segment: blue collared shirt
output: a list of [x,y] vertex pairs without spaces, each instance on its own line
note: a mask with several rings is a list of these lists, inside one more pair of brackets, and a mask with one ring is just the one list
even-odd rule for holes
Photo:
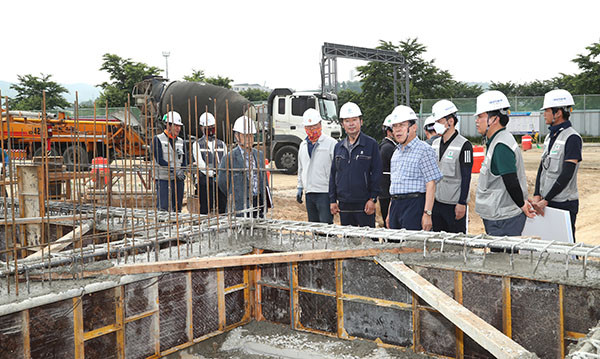
[[435,150],[430,146],[417,138],[415,138],[403,148],[401,144],[397,145],[391,159],[390,168],[391,177],[390,194],[395,195],[419,192],[426,193],[426,183],[432,181],[438,181],[443,177],[438,166]]

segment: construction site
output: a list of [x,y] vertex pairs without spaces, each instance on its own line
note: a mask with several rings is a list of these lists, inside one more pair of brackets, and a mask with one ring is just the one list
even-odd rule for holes
[[[87,114],[12,111],[7,97],[2,99],[1,151],[9,154],[0,183],[0,358],[394,358],[600,358],[600,249],[595,206],[600,192],[594,187],[600,162],[600,147],[584,145],[585,161],[580,172],[581,207],[577,243],[549,241],[534,237],[496,237],[487,235],[473,208],[477,174],[472,179],[468,234],[383,229],[382,224],[373,228],[307,222],[304,207],[294,201],[297,177],[271,163],[259,163],[256,170],[267,178],[273,203],[238,211],[229,203],[225,213],[199,214],[200,200],[194,184],[200,170],[231,173],[235,168],[184,166],[185,186],[182,212],[157,210],[154,170],[157,165],[150,150],[151,139],[164,130],[156,119],[175,108],[182,116],[187,136],[201,137],[197,119],[202,112],[212,112],[217,119],[217,136],[233,149],[232,122],[239,116],[246,115],[258,123],[254,147],[266,153],[273,147],[269,107],[255,107],[242,98],[207,85],[181,85],[181,94],[152,77],[137,85],[130,102],[117,111],[99,107]],[[530,188],[542,150],[536,148],[524,154]],[[329,99],[317,97],[307,107]],[[251,216],[258,209],[264,216]]]

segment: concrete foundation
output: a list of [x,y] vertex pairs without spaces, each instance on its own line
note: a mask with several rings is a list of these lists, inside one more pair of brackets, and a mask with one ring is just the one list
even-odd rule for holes
[[[467,358],[493,357],[377,263],[382,260],[402,261],[441,290],[528,350],[543,358],[563,358],[569,345],[585,335],[600,319],[597,302],[600,298],[600,273],[595,263],[587,263],[585,278],[581,261],[573,260],[567,277],[564,262],[551,259],[540,261],[532,254],[484,254],[481,250],[447,246],[442,254],[440,245],[428,244],[426,255],[410,241],[398,243],[380,243],[364,237],[349,234],[327,235],[309,230],[310,224],[283,231],[278,221],[239,220],[236,226],[223,226],[211,232],[187,236],[176,248],[173,241],[154,247],[136,247],[139,252],[124,250],[109,261],[90,255],[87,260],[48,270],[43,268],[21,275],[21,294],[8,293],[7,277],[0,278],[0,352],[16,358],[139,358],[166,356],[253,321],[279,323],[297,331],[350,340],[361,339],[374,342],[384,347],[446,357]],[[382,254],[375,258],[346,258],[246,266],[235,266],[154,274],[80,277],[83,272],[120,265],[178,258],[195,257],[212,258],[237,254],[272,253],[326,248],[331,250],[354,248],[397,248],[401,254]],[[81,250],[65,251],[66,258]],[[330,226],[332,230],[347,231],[342,227]],[[23,294],[26,281],[29,295]]]

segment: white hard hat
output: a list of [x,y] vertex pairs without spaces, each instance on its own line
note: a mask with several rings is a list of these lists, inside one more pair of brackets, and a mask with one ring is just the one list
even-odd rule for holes
[[547,92],[545,95],[544,98],[543,106],[540,110],[544,110],[548,108],[563,107],[568,107],[574,105],[574,101],[572,95],[566,90],[561,89],[558,89]]
[[208,112],[204,112],[199,118],[199,122],[200,126],[208,126],[206,127],[214,126],[216,122],[214,116],[210,113]]
[[246,116],[240,116],[235,122],[233,127],[233,131],[236,132],[243,134],[254,134],[257,132],[254,123],[251,118],[250,118]]
[[436,102],[432,107],[432,116],[436,122],[437,121],[451,114],[458,112],[458,110],[454,103],[448,100],[443,99]]
[[476,106],[476,111],[475,116],[486,112],[505,109],[509,108],[510,104],[506,96],[501,92],[496,90],[492,90],[483,93],[477,97]]
[[162,120],[166,122],[164,123],[169,123],[177,125],[183,126],[182,119],[179,113],[174,111],[170,111],[164,115]]
[[423,128],[425,128],[430,125],[433,125],[436,121],[434,117],[432,116],[428,116],[425,120],[423,126]]
[[392,115],[391,123],[392,125],[412,120],[417,122],[418,118],[415,113],[410,107],[402,105],[399,105],[393,110]]
[[394,116],[394,114],[393,113],[386,116],[385,120],[384,120],[382,125],[385,127],[393,128],[392,127],[392,120]]
[[322,119],[320,114],[317,110],[313,108],[309,108],[304,112],[303,117],[303,125],[306,126],[310,126],[315,125],[321,122]]
[[340,111],[339,118],[343,119],[348,118],[350,118],[362,116],[362,113],[358,105],[352,102],[346,102],[340,109]]

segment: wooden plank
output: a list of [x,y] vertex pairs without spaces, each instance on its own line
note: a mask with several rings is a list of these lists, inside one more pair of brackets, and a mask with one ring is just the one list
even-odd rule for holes
[[220,267],[217,271],[217,286],[218,306],[218,310],[219,330],[224,330],[226,326],[226,308],[224,286],[224,269]]
[[86,233],[91,229],[93,225],[93,221],[89,220],[84,222],[73,230],[56,241],[57,243],[51,244],[48,250],[48,246],[46,246],[34,253],[23,259],[27,261],[32,260],[38,260],[42,258],[42,255],[47,256],[49,250],[52,252],[58,252],[70,245],[73,240],[77,240],[78,238]]
[[[456,300],[459,304],[463,305],[463,295],[462,272],[457,271],[453,274],[455,275],[455,280],[454,285]],[[456,348],[457,352],[456,355],[457,359],[464,359],[464,333],[456,326]]]
[[118,328],[117,337],[117,343],[118,359],[125,359],[125,330],[126,332],[125,323],[124,303],[125,295],[125,290],[124,286],[119,286],[115,288],[115,316],[116,324]]
[[348,335],[344,327],[343,293],[343,260],[339,259],[335,261],[336,287],[336,301],[337,309],[336,307],[337,321],[337,336],[340,338],[348,339]]
[[559,288],[559,310],[560,320],[559,339],[560,337],[559,347],[561,355],[561,359],[565,357],[565,337],[564,314],[564,285],[560,283]]
[[504,334],[510,338],[512,338],[512,317],[511,312],[512,314],[511,303],[511,295],[510,288],[511,286],[510,281],[511,281],[510,277],[502,277],[503,295],[503,319],[502,317],[503,323],[503,330]]
[[398,253],[403,249],[399,248],[371,248],[367,249],[331,250],[316,250],[292,252],[287,252],[220,257],[193,258],[180,260],[123,265],[106,269],[98,272],[86,272],[85,276],[105,274],[117,275],[122,274],[132,274],[166,272],[242,266],[297,262],[319,260],[364,257],[368,257],[377,255],[381,253]]
[[30,322],[29,309],[27,309],[22,311],[23,329],[23,357],[26,359],[30,359],[31,355],[30,340]]
[[432,284],[419,275],[401,262],[387,262],[382,259],[377,261],[381,265],[421,298],[426,301],[470,337],[496,357],[501,358],[538,358],[535,354],[531,353],[486,322],[458,303]]
[[82,301],[82,297],[76,297],[72,299],[73,303],[73,313],[74,335],[75,359],[84,359],[84,339],[83,318]]

